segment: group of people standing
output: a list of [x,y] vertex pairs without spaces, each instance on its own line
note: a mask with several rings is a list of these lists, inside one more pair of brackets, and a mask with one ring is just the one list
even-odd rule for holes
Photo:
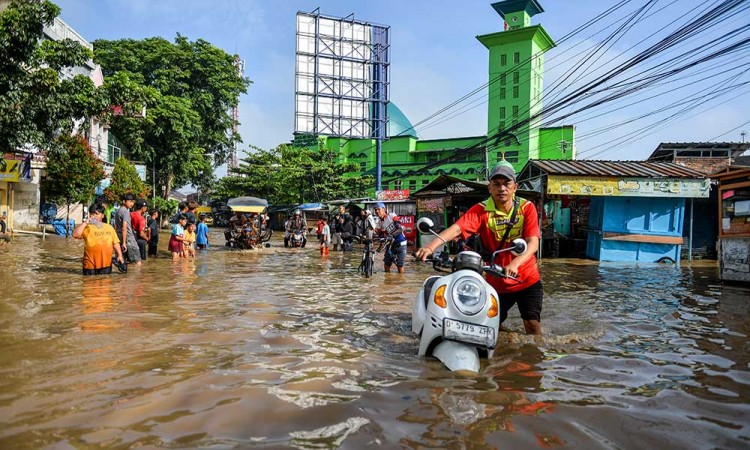
[[[500,323],[504,322],[512,306],[518,306],[527,334],[541,334],[541,319],[543,288],[535,256],[539,246],[540,233],[536,208],[534,204],[516,196],[517,185],[512,165],[499,163],[488,175],[489,198],[471,208],[454,224],[442,231],[439,240],[433,240],[417,250],[415,257],[423,261],[438,250],[441,243],[460,239],[465,241],[477,235],[481,254],[487,262],[493,251],[508,247],[514,238],[523,238],[528,244],[527,252],[515,257],[509,252],[500,254],[494,263],[499,264],[509,277],[487,276],[487,280],[500,295]],[[155,255],[158,242],[158,211],[147,215],[148,203],[145,199],[137,199],[131,194],[125,194],[114,218],[114,228],[105,222],[105,205],[96,202],[89,209],[90,219],[74,228],[73,237],[85,240],[83,273],[87,275],[111,273],[113,263],[119,266],[126,261],[137,264],[149,255]],[[399,217],[393,213],[388,213],[383,202],[377,202],[372,215],[366,210],[355,220],[342,205],[329,226],[327,216],[318,221],[317,233],[322,254],[327,255],[331,244],[335,252],[340,247],[342,251],[350,250],[353,240],[384,238],[391,242],[384,256],[384,269],[388,273],[395,262],[399,273],[403,273],[407,245]],[[196,220],[195,211],[197,204],[182,204],[168,246],[173,259],[195,255],[190,243],[195,242],[198,248],[207,247],[207,228],[203,220]],[[304,219],[297,210],[286,226],[288,233],[297,228],[307,231]]]
[[170,240],[168,244],[168,248],[173,260],[177,260],[181,258],[194,258],[196,255],[196,249],[202,250],[208,248],[208,227],[206,223],[204,214],[196,217],[195,211],[198,209],[198,204],[194,202],[187,203],[183,202],[179,204],[179,212],[176,218],[176,223],[172,225]]
[[[121,199],[120,206],[110,218],[106,213],[107,209],[106,200],[102,199],[91,205],[88,209],[89,218],[74,228],[72,235],[75,239],[84,239],[83,275],[110,274],[114,265],[122,272],[127,271],[127,263],[138,266],[150,256],[155,258],[158,252],[159,232],[161,227],[159,212],[153,208],[150,212],[148,200],[136,197],[131,193],[125,193]],[[205,249],[208,245],[208,229],[202,218],[198,224],[195,214],[198,204],[182,202],[179,206],[180,212],[177,217],[177,223],[173,226],[169,244],[169,250],[173,259],[194,256],[194,245]]]
[[390,244],[384,256],[384,271],[389,272],[394,262],[399,273],[404,273],[404,264],[407,252],[407,241],[399,217],[394,213],[388,213],[383,202],[376,202],[373,215],[369,210],[362,210],[359,216],[353,217],[347,211],[344,205],[339,206],[339,211],[332,217],[333,225],[329,224],[327,217],[321,218],[317,224],[317,234],[320,244],[320,253],[326,256],[329,252],[329,247],[333,246],[333,251],[349,251],[353,250],[353,244],[354,240],[362,241],[376,238],[389,238]]

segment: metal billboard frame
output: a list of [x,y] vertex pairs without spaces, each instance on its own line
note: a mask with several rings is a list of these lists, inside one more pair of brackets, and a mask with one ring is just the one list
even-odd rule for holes
[[388,138],[387,129],[390,80],[390,27],[357,20],[351,14],[344,19],[320,14],[319,8],[311,12],[297,12],[296,23],[295,81],[295,134],[323,135],[347,138],[376,139],[377,165],[376,185],[379,190],[381,177],[381,141]]

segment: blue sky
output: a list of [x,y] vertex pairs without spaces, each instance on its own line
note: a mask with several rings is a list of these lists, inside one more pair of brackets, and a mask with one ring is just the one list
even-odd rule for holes
[[[348,0],[55,0],[62,9],[62,18],[88,40],[160,36],[172,40],[178,32],[192,40],[202,38],[231,53],[238,53],[246,62],[246,74],[253,82],[248,93],[241,98],[240,115],[243,149],[249,144],[267,149],[292,138],[294,106],[295,15],[297,11],[312,11],[319,6],[322,14],[343,17],[353,13],[356,19],[391,26],[391,98],[414,124],[488,81],[488,53],[474,36],[502,30],[503,22],[486,0],[400,0],[358,1]],[[593,111],[576,115],[564,123],[576,125],[579,158],[623,160],[645,158],[662,142],[691,142],[707,140],[720,136],[716,141],[740,141],[742,129],[750,131],[750,124],[741,126],[750,119],[749,87],[738,88],[715,100],[698,100],[680,116],[668,122],[665,118],[674,111],[619,126],[607,132],[597,131],[626,121],[696,93],[719,82],[715,78],[681,89],[675,87],[691,80],[635,95]],[[680,22],[679,16],[711,2],[696,0],[659,0],[645,19],[609,48],[599,61],[620,62],[659,38],[659,31]],[[532,23],[541,23],[556,41],[583,23],[618,2],[614,0],[539,0],[546,12],[533,18]],[[472,98],[475,106],[452,118],[417,130],[422,138],[440,138],[482,135],[486,130],[486,93]],[[606,31],[590,37],[597,28],[593,27],[547,53],[545,92],[576,60],[575,54],[607,36]],[[747,11],[717,29],[679,47],[684,50],[750,21]],[[601,24],[609,23],[644,4],[647,0],[635,0]],[[750,60],[747,50],[723,61]],[[739,69],[733,83],[748,81],[748,74]],[[655,130],[637,131],[654,121],[665,124]],[[590,79],[603,72],[594,65],[584,76]],[[664,94],[649,101],[654,94]]]

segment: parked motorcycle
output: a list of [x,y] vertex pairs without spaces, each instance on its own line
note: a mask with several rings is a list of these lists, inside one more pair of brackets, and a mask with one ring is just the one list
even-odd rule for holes
[[[499,328],[499,306],[498,295],[494,288],[486,282],[482,274],[487,273],[497,277],[515,278],[505,273],[502,267],[494,264],[498,254],[508,251],[517,256],[527,251],[527,242],[522,239],[515,239],[508,248],[493,252],[490,265],[485,265],[478,253],[471,251],[462,251],[452,260],[446,251],[430,258],[434,269],[447,275],[429,277],[423,284],[413,303],[412,312],[412,331],[420,336],[418,356],[434,356],[452,371],[464,370],[478,373],[480,366],[480,355],[490,358],[494,352]],[[434,230],[434,223],[428,218],[421,218],[417,223],[418,230],[424,234],[433,234],[446,243]]]

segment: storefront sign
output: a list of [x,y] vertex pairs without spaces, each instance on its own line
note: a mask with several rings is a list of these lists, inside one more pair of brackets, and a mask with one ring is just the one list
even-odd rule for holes
[[24,156],[8,155],[4,155],[2,159],[0,159],[0,181],[14,182],[18,182],[21,176],[21,172],[25,158]]
[[411,215],[402,215],[404,216],[399,216],[399,218],[404,230],[404,235],[409,242],[414,245],[416,241],[416,235],[417,235],[415,227],[415,216]]
[[426,213],[442,213],[444,210],[444,200],[441,196],[436,198],[418,198],[417,203],[418,211]]
[[685,179],[663,178],[658,179],[642,178],[609,178],[587,177],[557,176],[550,176],[548,180],[547,193],[551,195],[604,196],[641,197],[665,197],[694,198],[708,198],[710,190],[710,179]]
[[384,201],[394,201],[409,200],[410,190],[389,190],[377,191],[376,196],[377,200]]

